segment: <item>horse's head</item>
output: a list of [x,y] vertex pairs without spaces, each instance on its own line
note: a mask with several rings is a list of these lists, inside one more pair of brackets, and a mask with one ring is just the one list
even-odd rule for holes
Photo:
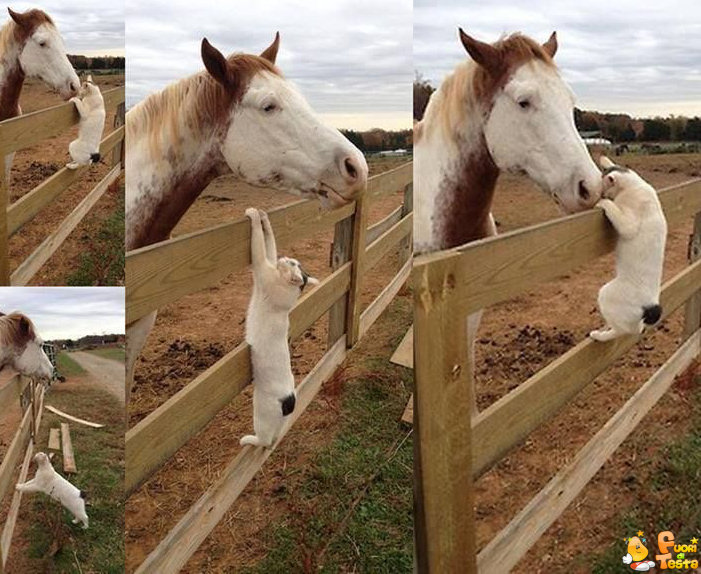
[[574,121],[574,95],[559,73],[553,61],[558,46],[555,32],[543,46],[520,34],[511,35],[491,45],[472,38],[459,29],[463,46],[478,65],[474,83],[478,98],[484,102],[485,118],[484,134],[490,154],[499,169],[515,172],[524,172],[555,199],[566,212],[571,213],[590,208],[598,201],[601,193],[601,175],[578,133]]
[[41,10],[34,9],[21,13],[16,12],[8,8],[9,14],[16,25],[15,30],[15,39],[19,47],[19,63],[22,71],[26,76],[38,78],[55,90],[65,99],[77,95],[80,85],[79,79],[67,57],[62,37],[49,16]]
[[324,207],[338,207],[356,198],[366,187],[368,169],[363,154],[337,130],[323,124],[297,89],[284,79],[275,65],[279,42],[279,33],[272,44],[259,56],[237,54],[226,58],[204,38],[202,42],[202,59],[208,73],[224,90],[227,95],[224,121],[225,129],[221,135],[221,153],[234,174],[251,184],[284,190],[297,195],[318,197]]
[[26,316],[20,313],[12,313],[0,317],[0,343],[11,350],[11,354],[6,360],[15,370],[24,375],[42,378],[50,378],[53,372],[53,367],[43,348],[43,342],[36,332],[32,321]]

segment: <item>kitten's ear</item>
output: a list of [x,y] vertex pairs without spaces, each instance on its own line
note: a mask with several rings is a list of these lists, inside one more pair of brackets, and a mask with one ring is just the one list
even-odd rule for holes
[[313,277],[309,276],[307,280],[307,284],[310,285],[317,285],[321,282],[318,279]]
[[601,155],[599,159],[599,165],[604,169],[611,167],[615,165],[607,156],[603,155]]
[[606,181],[608,186],[614,185],[616,184],[616,180],[617,174],[616,172],[611,172],[605,176]]

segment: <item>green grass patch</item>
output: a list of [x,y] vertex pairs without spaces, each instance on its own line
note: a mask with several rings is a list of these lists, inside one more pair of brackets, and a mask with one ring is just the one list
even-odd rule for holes
[[60,375],[67,377],[76,376],[81,376],[86,374],[86,372],[66,351],[60,351],[56,359],[57,365],[57,369]]
[[107,348],[100,348],[88,350],[89,353],[105,358],[121,362],[125,362],[125,349],[118,347],[109,347]]
[[[71,523],[72,516],[56,502],[41,494],[30,495],[23,499],[22,521],[27,525],[24,536],[28,544],[28,556],[36,571],[67,573],[81,572],[124,573],[124,439],[123,406],[108,393],[96,387],[84,385],[79,388],[70,388],[68,383],[58,383],[45,398],[46,402],[73,415],[106,424],[102,429],[94,429],[83,425],[70,423],[70,431],[78,472],[69,478],[77,487],[88,492],[87,505],[90,527],[86,530]],[[49,430],[64,421],[49,411],[44,411],[38,442],[37,450],[47,450]],[[62,473],[61,456],[59,452],[53,459],[53,466]]]

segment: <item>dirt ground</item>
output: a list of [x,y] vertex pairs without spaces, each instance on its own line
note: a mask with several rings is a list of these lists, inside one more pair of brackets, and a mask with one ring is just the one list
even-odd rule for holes
[[[571,407],[531,436],[527,442],[477,482],[478,544],[483,547],[658,367],[680,342],[680,317],[676,313],[581,394]],[[611,276],[614,261],[610,256],[485,312],[477,351],[478,403],[483,409],[585,337],[587,332],[601,323],[594,306],[599,287]],[[130,416],[132,426],[242,340],[245,309],[251,289],[248,273],[230,275],[216,287],[184,298],[162,310],[138,366]],[[127,501],[127,570],[132,572],[238,452],[238,439],[251,425],[250,387]],[[322,405],[309,410],[187,565],[186,572],[229,572],[257,562],[267,551],[255,535],[286,510],[274,495],[285,468],[301,468],[318,444],[326,444],[334,435],[334,417]],[[626,535],[612,531],[614,520],[644,486],[646,468],[636,468],[638,452],[625,444],[521,563],[526,572],[569,572],[570,562],[586,548],[591,549]],[[218,179],[188,213],[176,232],[183,233],[241,216],[248,205],[267,208],[289,202],[289,197],[243,186],[233,194],[222,189],[228,183]],[[556,206],[532,184],[521,177],[503,176],[499,181],[494,212],[502,232],[557,217]],[[687,409],[683,389],[670,392],[635,432],[645,437],[644,452],[655,452],[667,439],[684,434]],[[700,175],[701,159],[698,155],[624,157],[619,161],[638,170],[659,188]],[[293,365],[296,375],[305,375],[325,350],[326,320],[321,320],[293,345]],[[327,276],[332,231],[300,242],[288,251],[319,277]],[[690,222],[669,232],[665,278],[669,278],[685,265]],[[364,302],[369,302],[396,271],[396,263],[390,259],[365,277]],[[371,212],[374,222],[401,202],[399,194],[380,203]],[[353,376],[350,370],[340,377]]]
[[[10,239],[9,256],[12,271],[37,248],[40,244],[78,204],[95,185],[109,170],[109,166],[103,161],[92,168],[59,197],[56,202],[43,210],[31,221],[26,224]],[[113,185],[101,198],[56,252],[34,277],[30,285],[65,285],[67,277],[77,268],[79,259],[105,220],[119,205],[118,195],[121,191],[119,185]],[[68,144],[78,135],[76,126],[56,137],[44,140],[34,146],[20,151],[16,154],[11,172],[10,201],[14,202],[64,166],[69,161]],[[31,80],[26,82],[21,94],[20,103],[24,114],[60,104],[62,100],[41,83]],[[95,76],[95,81],[103,91],[124,85],[124,75]],[[113,131],[115,110],[108,108],[103,137]],[[111,153],[105,161],[111,161]]]

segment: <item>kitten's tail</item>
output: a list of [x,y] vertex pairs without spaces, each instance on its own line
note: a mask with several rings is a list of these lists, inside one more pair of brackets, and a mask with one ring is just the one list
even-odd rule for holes
[[94,153],[93,152],[90,156],[90,159],[92,163],[97,163],[100,161],[101,157],[100,153],[98,152]]
[[290,394],[280,401],[282,406],[282,415],[287,416],[293,412],[295,407],[296,402],[296,398],[294,393]]
[[643,313],[642,317],[644,324],[649,325],[653,325],[659,321],[661,317],[662,313],[662,307],[658,304],[643,307]]

